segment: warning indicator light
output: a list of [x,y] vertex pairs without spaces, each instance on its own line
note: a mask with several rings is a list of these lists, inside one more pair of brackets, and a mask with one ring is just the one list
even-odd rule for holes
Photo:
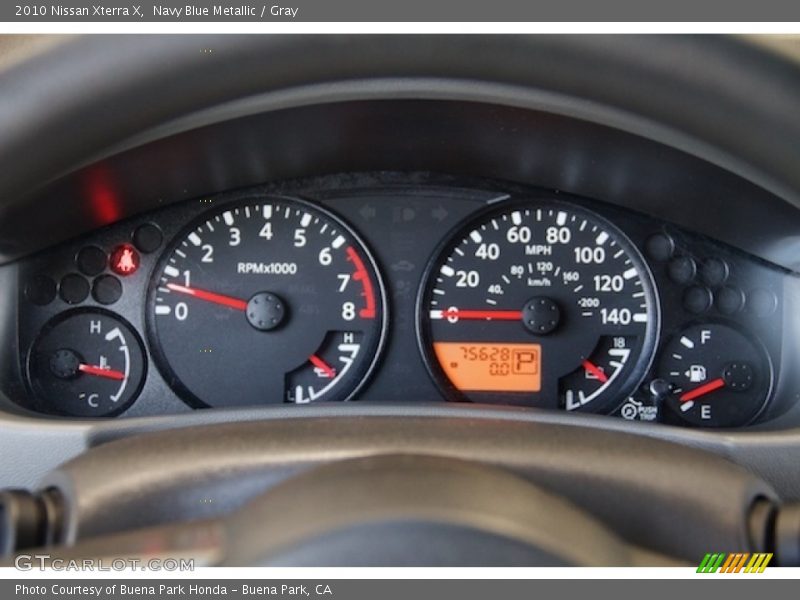
[[127,276],[133,274],[138,268],[140,264],[140,258],[138,253],[134,247],[128,244],[124,244],[119,246],[111,253],[109,261],[111,270],[117,274],[123,276]]
[[492,344],[449,342],[437,342],[433,344],[435,354],[442,369],[456,388],[462,391],[513,392],[539,392],[541,387],[541,346],[537,344]]

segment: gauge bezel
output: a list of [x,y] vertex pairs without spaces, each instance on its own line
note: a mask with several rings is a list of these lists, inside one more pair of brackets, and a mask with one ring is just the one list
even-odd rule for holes
[[207,404],[187,387],[173,371],[161,347],[156,326],[154,308],[159,275],[177,247],[193,229],[232,207],[240,207],[251,203],[286,202],[302,206],[337,224],[358,244],[359,248],[375,275],[374,292],[378,295],[380,303],[379,309],[380,327],[374,354],[357,384],[341,402],[352,401],[361,393],[372,377],[383,355],[387,341],[390,313],[382,272],[370,248],[350,223],[337,214],[318,203],[299,196],[267,193],[250,190],[226,193],[208,199],[214,206],[201,211],[185,222],[167,242],[148,276],[146,299],[144,305],[144,323],[150,350],[154,364],[169,388],[185,403],[192,408],[219,410],[241,408],[285,408],[286,402],[260,405],[249,404],[238,407],[217,407]]
[[670,380],[661,376],[661,365],[670,345],[690,328],[698,326],[719,325],[727,327],[734,330],[745,337],[757,350],[767,371],[767,383],[765,396],[758,411],[747,421],[736,425],[726,426],[706,426],[698,425],[683,418],[668,404],[670,397],[665,397],[662,402],[660,423],[667,425],[676,426],[694,429],[719,431],[736,430],[755,424],[766,411],[771,402],[776,383],[775,369],[769,350],[759,336],[752,334],[747,327],[736,321],[717,317],[705,319],[694,319],[686,322],[665,338],[658,352],[654,364],[654,378]]
[[[447,401],[473,403],[462,391],[458,390],[443,371],[433,352],[433,341],[426,308],[432,294],[433,274],[437,266],[450,255],[466,233],[489,220],[494,215],[505,214],[517,208],[532,209],[543,205],[560,207],[569,212],[585,215],[615,236],[641,275],[643,288],[652,316],[648,321],[641,350],[630,372],[617,387],[615,395],[619,396],[618,400],[600,398],[600,402],[594,401],[571,412],[611,414],[621,406],[632,392],[641,384],[655,362],[661,327],[661,310],[656,281],[650,268],[636,244],[617,226],[606,217],[585,206],[576,198],[563,199],[545,195],[526,196],[502,197],[468,215],[446,233],[429,259],[422,276],[415,303],[417,344],[426,370]],[[516,407],[531,408],[537,407],[508,403]]]
[[[144,343],[142,337],[129,321],[117,313],[107,309],[91,306],[70,309],[57,314],[47,321],[28,347],[25,357],[25,384],[33,402],[32,410],[40,414],[52,415],[74,419],[86,419],[91,420],[104,419],[118,416],[128,410],[137,400],[147,380],[149,365],[147,348]],[[119,321],[132,333],[134,341],[138,344],[142,357],[142,373],[139,381],[129,400],[112,411],[96,416],[77,416],[64,411],[55,410],[39,394],[34,383],[33,361],[34,350],[46,335],[62,322],[79,314],[88,314],[99,314]]]

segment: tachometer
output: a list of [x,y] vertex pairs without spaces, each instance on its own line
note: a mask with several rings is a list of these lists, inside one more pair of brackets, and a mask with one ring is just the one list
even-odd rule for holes
[[385,303],[383,287],[371,257],[356,236],[342,221],[320,208],[298,199],[280,199],[234,203],[204,216],[179,235],[161,261],[150,290],[149,323],[158,364],[171,386],[193,405],[225,406],[349,399],[365,380],[377,360],[385,329]]
[[430,369],[436,379],[457,398],[479,402],[517,404],[600,412],[613,409],[638,383],[652,360],[659,320],[659,310],[650,273],[635,247],[612,225],[596,215],[576,206],[543,200],[497,207],[467,224],[447,242],[431,266],[419,302],[420,341]]

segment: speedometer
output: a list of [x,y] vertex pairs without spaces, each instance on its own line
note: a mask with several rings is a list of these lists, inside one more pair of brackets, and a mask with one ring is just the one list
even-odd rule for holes
[[445,245],[432,263],[419,298],[420,343],[432,375],[453,398],[478,402],[527,405],[599,412],[612,410],[638,384],[652,360],[659,320],[659,310],[650,273],[636,248],[622,233],[604,219],[577,206],[544,200],[495,207],[462,227]]
[[371,257],[354,232],[333,215],[316,206],[297,199],[279,198],[262,200],[246,199],[207,213],[180,234],[162,258],[151,285],[148,322],[157,364],[170,385],[192,405],[213,407],[349,399],[360,388],[376,362],[385,332],[385,303],[383,287]]

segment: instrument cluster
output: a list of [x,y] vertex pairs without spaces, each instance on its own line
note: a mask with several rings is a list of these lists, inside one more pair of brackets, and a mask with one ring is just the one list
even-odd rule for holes
[[797,282],[794,274],[720,243],[641,214],[585,198],[498,183],[414,182],[376,177],[369,184],[329,185],[324,178],[233,192],[177,204],[112,225],[19,262],[16,381],[2,383],[20,409],[46,415],[87,418],[173,414],[200,408],[225,408],[346,401],[373,402],[464,402],[603,414],[625,419],[698,427],[740,427],[772,419],[790,409],[797,375],[780,364],[795,343],[785,322]]

